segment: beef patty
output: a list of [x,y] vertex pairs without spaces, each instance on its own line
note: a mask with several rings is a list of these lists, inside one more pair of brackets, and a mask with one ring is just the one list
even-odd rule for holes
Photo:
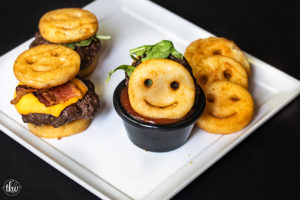
[[[100,50],[101,47],[101,43],[99,39],[95,39],[97,40],[92,40],[91,44],[88,46],[76,46],[74,50],[80,55],[81,61],[80,70],[84,69],[87,67],[94,61],[95,57]],[[53,44],[53,43],[43,38],[39,31],[34,34],[35,40],[30,44],[30,48],[32,48],[32,47],[44,44]]]
[[53,117],[55,116],[49,114],[35,113],[31,113],[26,115],[22,115],[22,118],[25,123],[31,123],[37,125],[42,125],[49,124],[53,126],[54,127],[58,127],[75,120],[82,119],[93,118],[98,110],[100,106],[100,102],[98,97],[95,91],[94,85],[91,81],[80,78],[86,85],[88,88],[88,90],[84,97],[77,102],[66,107],[61,113],[59,117]]

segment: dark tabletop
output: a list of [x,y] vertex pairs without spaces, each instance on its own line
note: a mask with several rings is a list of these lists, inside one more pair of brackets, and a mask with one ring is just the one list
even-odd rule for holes
[[[300,96],[274,116],[215,164],[174,197],[174,199],[252,199],[270,199],[274,200],[285,199],[300,199],[300,122]],[[193,1],[184,0],[180,1],[170,0],[159,1],[155,0],[155,2],[216,35],[228,38],[235,41],[243,50],[259,58],[294,77],[300,79],[299,49],[300,43],[300,5],[296,3],[255,0],[247,2],[243,1],[232,2],[211,0]],[[74,199],[83,199],[90,200],[98,198],[17,143],[1,131],[0,138],[0,187],[10,178],[17,179],[23,187],[20,193],[14,197],[8,197],[0,189],[0,199],[29,199],[33,200]],[[82,7],[91,1],[87,0],[73,1],[49,0],[32,2],[17,0],[8,0],[0,2],[0,46],[0,56],[30,38],[36,32],[39,19],[43,13],[52,9],[67,7]]]

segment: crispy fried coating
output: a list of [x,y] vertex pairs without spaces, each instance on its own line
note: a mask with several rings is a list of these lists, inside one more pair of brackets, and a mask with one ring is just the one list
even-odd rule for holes
[[92,119],[79,119],[63,125],[56,128],[50,125],[45,125],[39,126],[32,124],[29,123],[28,126],[29,130],[34,134],[40,137],[47,138],[60,138],[72,135],[78,133],[79,133],[87,129],[90,124],[91,120]]
[[80,68],[80,56],[73,50],[64,46],[51,44],[46,44],[37,46],[25,51],[19,55],[15,62],[13,67],[15,76],[19,81],[25,85],[35,88],[48,88],[63,84],[72,79],[78,72]]
[[47,40],[54,43],[69,43],[81,41],[89,38],[97,33],[98,29],[98,22],[96,16],[92,13],[86,10],[79,8],[65,8],[63,9],[59,9],[47,12],[41,18],[39,22],[39,29],[42,36]]
[[254,109],[254,102],[250,93],[244,88],[236,84],[232,83],[228,81],[217,81],[208,85],[206,91],[207,104],[203,114],[197,122],[197,125],[204,130],[211,133],[226,134],[236,132],[242,129],[248,125],[251,121],[253,117]]
[[248,74],[249,75],[251,71],[249,62],[247,58],[244,54],[234,42],[224,38],[218,37],[208,37],[210,38],[203,39],[199,39],[191,43],[187,48],[185,54],[185,56],[188,60],[192,68],[194,68],[201,60],[210,56],[217,55],[221,55],[233,58],[234,59],[242,65],[246,70]]
[[129,94],[129,100],[132,107],[136,112],[146,117],[157,118],[178,119],[184,117],[191,109],[194,103],[195,95],[195,87],[193,77],[185,67],[174,61],[167,59],[152,59],[143,62],[137,67],[131,75],[129,82],[128,92]]
[[211,56],[204,59],[199,62],[197,66],[193,70],[194,76],[195,76],[198,83],[203,89],[205,89],[207,85],[215,81],[220,80],[227,80],[236,84],[243,86],[244,88],[248,88],[248,76],[246,71],[242,66],[242,65],[233,59],[229,57],[218,55],[214,55],[216,56]]

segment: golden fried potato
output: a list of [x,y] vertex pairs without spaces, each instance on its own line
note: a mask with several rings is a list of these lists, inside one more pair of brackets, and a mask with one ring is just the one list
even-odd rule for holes
[[242,65],[246,70],[249,76],[251,70],[250,69],[250,65],[247,58],[244,54],[234,42],[224,38],[212,37],[211,37],[204,39],[200,39],[192,43],[191,44],[186,50],[188,55],[190,54],[189,51],[193,51],[192,57],[188,60],[191,65],[192,68],[198,64],[203,59],[213,55],[221,55],[230,57],[242,64]]
[[14,64],[14,73],[17,79],[22,83],[28,86],[35,88],[48,88],[60,85],[72,79],[78,72],[80,68],[80,57],[78,53],[71,49],[67,47],[59,45],[50,44],[46,44],[37,46],[25,51],[18,56]]
[[190,65],[191,65],[192,59],[197,49],[201,48],[202,40],[205,40],[203,39],[199,39],[197,40],[192,42],[186,49],[185,54],[184,52],[184,57],[186,58]]
[[191,109],[194,103],[195,95],[195,87],[193,78],[189,71],[180,64],[174,61],[167,59],[151,59],[141,63],[133,72],[130,77],[129,82],[128,91],[130,104],[135,111],[140,114],[147,117],[156,118],[178,119],[184,117]]
[[227,80],[236,84],[243,86],[244,88],[248,88],[248,76],[246,70],[242,67],[240,63],[229,57],[218,55],[214,55],[216,56],[211,56],[206,58],[202,60],[194,67],[193,72],[196,79],[199,85],[204,89],[205,89],[206,85],[210,84],[212,82],[219,80]]
[[56,128],[50,125],[45,125],[39,126],[32,124],[29,123],[28,126],[29,130],[34,134],[40,137],[47,138],[60,138],[68,136],[81,132],[85,130],[89,127],[91,120],[92,119],[79,119],[81,120],[76,120]]
[[207,103],[204,112],[200,118],[197,122],[197,125],[204,130],[211,133],[225,134],[232,133],[238,131],[242,129],[250,123],[252,119],[254,111],[254,103],[251,94],[244,88],[236,84],[232,83],[228,81],[217,81],[208,85],[206,89],[206,93]]
[[39,22],[39,29],[42,36],[47,40],[54,43],[69,43],[81,41],[89,38],[97,33],[98,29],[98,22],[96,16],[92,13],[86,10],[79,8],[65,8],[63,9],[59,9],[48,12],[42,16]]

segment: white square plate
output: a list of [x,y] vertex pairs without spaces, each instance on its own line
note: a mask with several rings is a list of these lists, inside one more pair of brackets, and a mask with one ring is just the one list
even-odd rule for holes
[[124,72],[118,72],[113,76],[108,85],[104,83],[108,72],[121,64],[131,63],[128,50],[144,44],[152,44],[164,39],[172,40],[179,51],[183,52],[190,42],[196,39],[213,35],[174,14],[148,1],[134,0],[118,0],[106,1],[102,0],[94,2],[85,7],[96,15],[100,21],[100,33],[113,36],[111,40],[103,42],[102,55],[96,70],[90,79],[94,82],[102,103],[101,112],[96,116],[91,125],[85,132],[59,140],[38,138],[29,132],[14,107],[9,103],[13,96],[17,81],[13,73],[13,64],[17,56],[22,52],[27,49],[32,39],[26,42],[4,55],[0,59],[0,83],[3,94],[0,100],[0,128],[8,135],[38,156],[87,189],[103,199],[165,199],[170,198],[188,184],[210,166],[298,95],[300,91],[300,82],[275,68],[249,55],[252,68],[252,74],[250,80],[250,88],[256,104],[254,118],[250,125],[238,133],[227,135],[216,135],[207,133],[195,127],[191,136],[185,145],[173,151],[164,153],[154,153],[145,151],[133,145],[127,137],[122,121],[115,112],[112,103],[112,97],[115,87],[124,77]]

